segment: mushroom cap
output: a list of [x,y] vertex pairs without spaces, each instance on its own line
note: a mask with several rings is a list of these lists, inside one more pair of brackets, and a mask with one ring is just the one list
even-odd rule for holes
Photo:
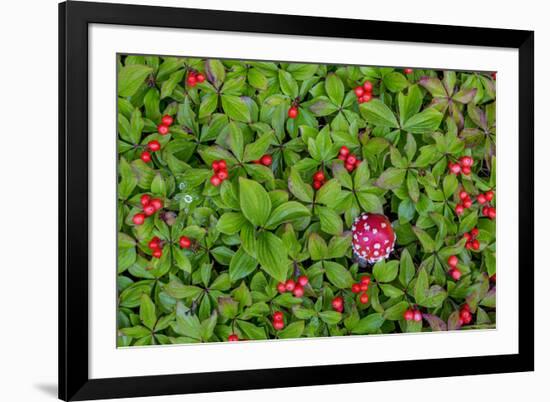
[[368,213],[363,213],[355,219],[352,229],[352,245],[354,254],[361,260],[365,261],[372,264],[388,257],[393,250],[395,245],[396,237],[395,233],[389,220],[385,215]]

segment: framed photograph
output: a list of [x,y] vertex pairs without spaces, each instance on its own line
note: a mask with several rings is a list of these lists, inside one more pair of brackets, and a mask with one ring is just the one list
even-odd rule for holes
[[59,5],[60,137],[59,396],[64,401],[526,371],[534,370],[534,232],[533,228],[534,32],[526,31],[68,1]]

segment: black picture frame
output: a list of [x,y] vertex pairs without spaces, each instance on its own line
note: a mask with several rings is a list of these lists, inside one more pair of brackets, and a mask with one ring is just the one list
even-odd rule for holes
[[[528,371],[534,370],[534,32],[530,31],[329,18],[130,5],[70,1],[59,5],[59,275],[59,398],[65,400],[83,400],[237,390],[436,377]],[[99,379],[89,379],[88,321],[88,164],[88,27],[91,23],[106,24],[296,35],[513,48],[519,50],[519,228],[518,239],[521,258],[519,262],[519,354],[469,357],[305,367]]]

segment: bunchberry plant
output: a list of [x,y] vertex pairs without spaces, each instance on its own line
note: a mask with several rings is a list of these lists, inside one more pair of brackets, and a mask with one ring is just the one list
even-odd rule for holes
[[131,55],[118,58],[118,346],[214,342],[491,328],[495,327],[496,264],[495,79],[491,73],[441,71],[412,68],[388,68],[147,56]]

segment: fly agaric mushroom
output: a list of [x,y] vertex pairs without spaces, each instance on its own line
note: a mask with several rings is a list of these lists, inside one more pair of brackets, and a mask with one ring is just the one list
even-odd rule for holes
[[388,257],[395,247],[396,236],[390,222],[386,216],[379,214],[372,214],[364,213],[356,218],[352,227],[353,243],[353,252],[358,257],[360,264],[374,263]]

